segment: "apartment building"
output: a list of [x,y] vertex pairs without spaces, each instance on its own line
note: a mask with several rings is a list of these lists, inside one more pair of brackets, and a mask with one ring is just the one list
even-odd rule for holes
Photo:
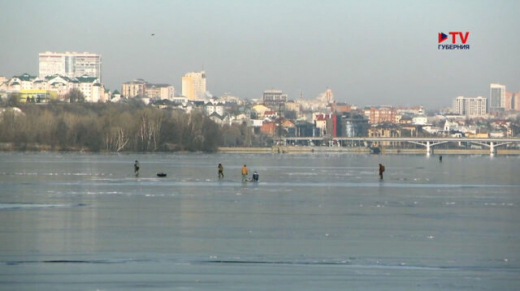
[[504,110],[506,106],[505,94],[506,92],[506,87],[505,85],[497,84],[490,84],[490,93],[489,102],[488,107],[489,105],[489,111],[493,111]]
[[64,53],[52,52],[39,53],[39,78],[43,78],[47,76],[58,75],[66,76],[72,78],[85,76],[88,77],[93,77],[101,81],[102,74],[101,73],[101,66],[102,62],[101,55],[85,52],[81,53],[75,52],[66,52]]
[[280,109],[284,112],[285,104],[287,101],[287,94],[285,94],[280,90],[265,90],[263,94],[262,103],[266,106],[271,108],[275,110],[279,110]]
[[206,82],[205,71],[201,71],[199,72],[190,72],[185,75],[182,79],[182,95],[190,100],[199,100],[205,98],[206,90]]
[[487,99],[481,96],[475,97],[469,97],[459,96],[454,99],[453,105],[453,109],[455,113],[469,117],[481,117],[487,115]]
[[396,122],[396,110],[392,107],[380,107],[378,108],[372,107],[369,108],[364,110],[364,114],[368,119],[369,124],[389,123],[393,123]]

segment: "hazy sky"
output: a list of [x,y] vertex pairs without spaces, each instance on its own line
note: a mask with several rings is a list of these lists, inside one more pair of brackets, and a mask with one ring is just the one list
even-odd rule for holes
[[[494,82],[506,85],[507,91],[520,91],[520,1],[369,1],[321,0],[303,1],[279,0],[229,1],[225,0],[147,1],[120,0],[58,1],[0,0],[0,76],[10,77],[23,73],[38,75],[38,53],[48,51],[61,52],[70,51],[98,53],[102,55],[103,84],[111,90],[120,90],[122,83],[141,77],[151,83],[166,83],[174,85],[177,93],[181,93],[181,78],[185,73],[205,69],[208,91],[215,95],[229,93],[244,98],[259,98],[265,89],[280,89],[296,100],[302,91],[305,99],[314,98],[329,86],[338,100],[361,106],[386,104],[399,105],[424,105],[431,109],[450,105],[457,95],[489,97],[489,84]],[[470,50],[458,51],[438,51],[438,32],[467,31]]]

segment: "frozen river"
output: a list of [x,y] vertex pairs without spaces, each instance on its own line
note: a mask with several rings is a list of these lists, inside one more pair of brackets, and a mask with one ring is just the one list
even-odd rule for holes
[[[520,290],[520,157],[444,156],[441,164],[437,156],[317,154],[313,155],[245,154],[120,154],[0,153],[0,290],[438,290]],[[240,167],[247,163],[250,174],[256,169],[260,175],[260,183],[241,183]],[[139,179],[133,176],[133,161],[138,159],[141,167]],[[217,178],[217,163],[223,163],[225,178],[220,182]],[[380,181],[377,172],[379,162],[386,166],[384,180]],[[157,172],[167,172],[167,178],[156,178]]]

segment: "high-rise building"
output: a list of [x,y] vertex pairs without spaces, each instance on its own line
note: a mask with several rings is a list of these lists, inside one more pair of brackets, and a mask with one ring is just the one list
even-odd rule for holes
[[202,99],[205,97],[206,89],[206,80],[204,70],[199,72],[190,72],[185,75],[182,79],[182,95],[190,100]]
[[514,110],[514,93],[510,92],[506,92],[505,95],[505,105],[504,109],[505,111],[509,111]]
[[453,112],[460,115],[464,115],[466,109],[465,108],[465,97],[461,96],[459,96],[455,98],[453,102]]
[[520,92],[506,92],[505,95],[505,106],[504,110],[507,111],[520,111]]
[[94,77],[101,81],[101,55],[86,52],[82,53],[72,52],[61,53],[51,52],[39,53],[39,77],[42,78],[53,75],[59,75],[66,76],[71,78],[84,76],[89,77]]
[[515,92],[517,93],[513,93],[512,100],[512,110],[516,111],[520,111],[520,92]]
[[490,84],[490,88],[489,107],[489,111],[493,111],[502,110],[506,107],[506,103],[505,96],[506,89],[505,85],[495,84]]
[[487,98],[483,98],[482,96],[477,96],[479,97],[472,98],[468,98],[467,100],[466,111],[466,115],[470,117],[478,117],[486,115],[487,111]]
[[459,96],[455,98],[453,105],[453,109],[456,113],[460,115],[464,115],[470,117],[479,117],[487,115],[487,98],[483,98],[482,96],[474,97],[469,97]]

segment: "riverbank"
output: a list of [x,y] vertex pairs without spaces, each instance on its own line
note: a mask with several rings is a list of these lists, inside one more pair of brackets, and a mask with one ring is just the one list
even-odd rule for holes
[[[237,153],[248,154],[261,153],[300,154],[329,153],[372,154],[371,148],[363,147],[321,147],[299,146],[274,146],[270,147],[219,147],[217,153]],[[89,152],[88,148],[68,148],[64,149],[56,146],[43,145],[39,144],[25,144],[21,145],[12,143],[0,143],[0,152]],[[433,148],[431,155],[490,155],[489,149],[437,149]],[[425,155],[427,151],[423,148],[411,149],[387,148],[380,148],[380,154],[386,154]],[[520,155],[520,149],[496,149],[495,155]],[[188,152],[186,151],[170,151],[177,153]]]
[[220,147],[218,150],[219,153],[273,153],[288,154],[311,153],[348,153],[369,154],[371,149],[364,147],[353,147],[349,148],[343,147],[319,147],[297,146],[273,146],[271,147]]
[[[364,147],[320,147],[298,146],[273,146],[271,147],[220,147],[218,150],[219,153],[269,153],[292,154],[332,153],[370,154],[371,152],[370,148]],[[431,154],[444,155],[489,155],[490,153],[488,149],[433,149]],[[408,149],[386,148],[382,148],[379,154],[399,154],[422,155],[426,155],[426,149]],[[496,155],[520,155],[520,150],[510,149],[496,149]]]
[[11,152],[9,151],[18,152],[75,152],[79,152],[90,151],[85,147],[81,148],[77,147],[71,147],[63,148],[58,146],[54,146],[45,144],[31,143],[19,143],[21,144],[15,143],[7,142],[5,143],[0,143],[0,152]]

